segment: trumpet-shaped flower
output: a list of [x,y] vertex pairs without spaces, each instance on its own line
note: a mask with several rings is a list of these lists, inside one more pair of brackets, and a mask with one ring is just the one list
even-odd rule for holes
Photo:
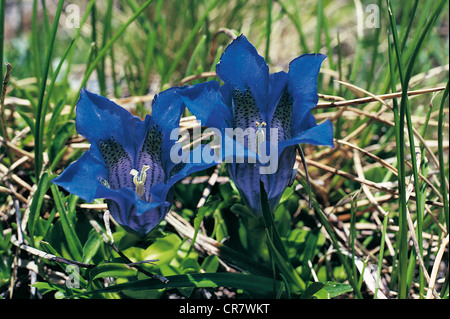
[[[221,85],[216,81],[201,83],[180,92],[188,108],[204,125],[218,129],[222,132],[227,128],[246,130],[253,130],[255,134],[245,136],[243,140],[246,148],[258,154],[258,161],[254,162],[248,161],[244,163],[236,162],[227,163],[228,171],[243,199],[256,215],[262,214],[260,188],[260,181],[262,181],[272,210],[277,205],[286,187],[292,184],[295,173],[296,149],[300,143],[333,146],[333,128],[329,119],[318,126],[314,117],[310,112],[318,103],[317,78],[322,62],[326,56],[321,54],[305,54],[291,61],[288,72],[269,73],[268,65],[245,36],[241,35],[227,47],[216,67],[216,73],[225,84]],[[267,151],[275,153],[276,169],[264,172],[263,168],[267,168],[267,162],[262,161]]]
[[76,127],[78,132],[89,140],[91,144],[89,150],[73,163],[58,177],[51,181],[90,203],[97,198],[105,198],[111,216],[127,230],[131,230],[142,236],[148,233],[164,218],[170,207],[173,194],[172,187],[175,183],[190,174],[203,169],[209,165],[180,162],[176,164],[169,159],[170,150],[176,141],[170,139],[171,132],[178,129],[180,117],[185,107],[180,97],[176,92],[185,88],[172,88],[155,96],[152,107],[152,116],[147,115],[143,121],[106,98],[89,92],[83,88],[76,109]]

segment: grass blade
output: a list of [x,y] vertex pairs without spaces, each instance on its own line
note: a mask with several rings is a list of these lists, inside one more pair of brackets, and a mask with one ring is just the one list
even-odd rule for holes
[[71,105],[71,115],[75,107],[76,102],[78,98],[78,95],[82,88],[86,85],[87,81],[94,70],[96,69],[97,65],[109,51],[111,47],[119,38],[124,32],[131,23],[142,13],[153,0],[147,0],[134,14],[131,18],[126,21],[116,33],[103,47],[98,53],[86,71],[83,79],[79,88],[77,92],[76,98],[74,100]]
[[178,53],[170,66],[168,71],[163,75],[162,85],[166,84],[176,69],[181,59],[185,54],[189,46],[197,34],[197,32],[200,28],[208,16],[210,12],[217,4],[220,0],[214,0],[209,3],[209,5],[201,17],[199,18],[189,34],[184,42],[178,51]]
[[376,299],[378,295],[379,286],[379,282],[381,274],[381,270],[383,262],[384,251],[385,243],[385,239],[387,228],[387,223],[389,219],[389,215],[388,214],[384,217],[383,222],[382,234],[381,238],[379,256],[377,274],[376,282],[375,286],[374,299]]
[[33,2],[32,19],[31,23],[32,25],[31,44],[33,59],[34,74],[37,80],[37,84],[39,87],[41,80],[41,68],[39,43],[38,38],[38,31],[39,29],[37,23],[38,7],[38,2],[39,1],[35,0]]
[[69,216],[62,199],[58,187],[53,184],[50,186],[54,198],[56,207],[60,215],[61,220],[64,231],[65,236],[71,252],[73,259],[80,261],[82,258],[83,253],[83,249],[80,241],[75,231],[74,226],[70,220]]
[[[76,297],[95,293],[118,292],[124,290],[130,290],[134,291],[154,289],[187,288],[189,287],[194,288],[232,287],[239,288],[249,291],[254,296],[266,297],[271,296],[273,286],[273,282],[272,278],[253,275],[248,275],[236,273],[198,273],[191,274],[167,276],[168,284],[165,284],[160,281],[152,279],[147,279],[120,284],[118,284],[93,291],[91,291],[78,295],[73,296]],[[277,287],[283,283],[276,281]]]
[[272,26],[272,0],[267,0],[267,16],[266,33],[266,37],[265,56],[265,60],[268,64],[269,63],[270,57],[269,52],[270,54],[270,41]]
[[57,9],[52,29],[52,33],[50,39],[50,43],[48,49],[45,63],[44,68],[44,73],[41,80],[41,85],[39,94],[39,98],[37,106],[36,120],[35,127],[35,174],[36,180],[39,180],[42,166],[42,156],[43,144],[41,132],[42,132],[41,127],[44,123],[45,114],[43,114],[43,107],[44,97],[46,89],[47,79],[49,71],[53,49],[56,37],[56,33],[58,26],[59,20],[64,2],[63,0],[60,0]]
[[444,135],[444,108],[445,102],[449,95],[449,81],[447,81],[446,90],[445,88],[444,94],[442,98],[439,111],[438,130],[438,146],[439,158],[440,168],[439,166],[441,192],[443,197],[445,218],[447,226],[447,233],[449,233],[449,207],[448,192],[446,178],[444,156],[444,149],[443,145]]
[[[424,40],[429,31],[434,24],[446,1],[442,0],[431,16],[428,20],[422,32],[415,42],[413,52],[407,66],[405,74],[403,71],[400,47],[391,2],[388,0],[389,15],[394,43],[394,49],[396,53],[399,75],[402,86],[402,95],[400,107],[400,139],[403,143],[404,131],[404,121],[406,117],[409,140],[411,160],[413,168],[414,184],[417,199],[416,206],[418,217],[418,222],[419,244],[420,252],[423,256],[423,250],[421,237],[422,231],[421,222],[423,218],[424,207],[420,190],[420,185],[419,170],[417,166],[414,136],[408,97],[408,87],[414,64]],[[399,298],[407,298],[407,285],[405,285],[405,280],[407,276],[404,265],[401,269],[403,274],[402,279],[402,284],[399,288]],[[401,255],[402,263],[407,261],[407,247],[402,246]],[[402,227],[407,227],[406,222],[406,209],[402,215]],[[403,245],[405,244],[407,234],[403,234]],[[403,155],[399,164],[404,166]],[[420,275],[423,276],[422,270]]]
[[36,224],[39,218],[40,212],[44,197],[49,187],[49,178],[47,172],[44,172],[40,180],[37,188],[32,200],[30,208],[30,213],[27,228],[29,232],[30,238],[34,240],[35,230]]
[[260,182],[261,201],[264,221],[266,229],[266,233],[268,245],[271,252],[271,256],[275,257],[275,263],[286,278],[288,278],[290,283],[293,284],[296,289],[302,291],[306,288],[305,284],[293,267],[291,263],[274,221],[273,214],[270,210],[268,200],[267,194],[265,191],[263,182]]
[[1,0],[0,3],[0,60],[0,77],[3,78],[3,67],[4,49],[4,26],[5,12],[6,0]]
[[313,196],[309,188],[307,188],[310,201],[312,206],[317,213],[320,221],[325,228],[330,238],[337,253],[339,259],[342,265],[343,265],[349,281],[357,298],[363,299],[361,292],[358,288],[358,285],[353,274],[352,269],[348,263],[348,259],[342,252],[338,241],[332,227],[331,226],[326,215],[320,207],[316,200]]

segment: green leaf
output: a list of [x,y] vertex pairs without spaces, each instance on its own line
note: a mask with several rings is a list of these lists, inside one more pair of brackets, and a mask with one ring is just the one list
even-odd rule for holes
[[298,292],[305,289],[305,284],[296,271],[293,267],[289,260],[284,259],[283,257],[276,248],[272,240],[270,235],[267,230],[268,245],[271,250],[274,257],[275,262],[278,267],[283,275],[287,278],[289,283],[293,285],[294,292]]
[[310,266],[309,268],[308,261],[312,261],[313,258],[317,247],[318,239],[320,233],[320,229],[316,227],[316,229],[311,230],[307,235],[303,252],[302,257],[302,277],[305,281],[306,280],[310,279],[311,273]]
[[257,275],[268,276],[272,273],[270,269],[263,263],[258,262],[253,259],[247,254],[243,254],[232,248],[228,246],[220,243],[217,247],[220,253],[219,252],[220,257],[228,263],[232,265],[236,265],[240,269],[242,269],[247,272]]
[[305,289],[305,284],[296,271],[293,267],[290,261],[283,243],[276,227],[274,220],[273,215],[269,207],[267,195],[264,188],[264,184],[260,182],[261,201],[264,220],[266,227],[266,235],[268,246],[274,258],[276,264],[282,273],[297,292]]
[[65,290],[61,287],[47,282],[38,282],[30,286],[33,287],[37,288],[42,295],[54,291],[61,291]]
[[32,118],[31,118],[26,114],[23,112],[19,110],[17,112],[22,118],[30,128],[31,131],[34,135],[35,131],[35,124]]
[[64,232],[71,254],[74,259],[79,261],[82,257],[82,253],[83,249],[80,241],[75,231],[75,228],[64,205],[63,200],[61,197],[60,191],[56,185],[52,184],[51,187],[52,192],[55,202],[56,207],[60,215],[62,225]]
[[152,260],[157,259],[159,264],[165,264],[170,262],[177,254],[178,249],[182,242],[180,238],[175,234],[171,233],[166,236],[166,237],[158,239],[144,251],[141,255],[141,260]]
[[47,126],[47,131],[46,136],[47,140],[50,140],[53,135],[55,131],[57,120],[59,119],[61,112],[65,105],[65,99],[61,99],[56,105],[52,112],[52,115],[49,122]]
[[[38,181],[40,177],[43,152],[43,138],[42,134],[41,125],[43,127],[45,123],[45,115],[43,111],[44,98],[46,91],[47,80],[50,68],[52,56],[59,20],[62,10],[64,2],[63,0],[59,0],[52,29],[49,45],[46,56],[45,65],[43,72],[42,77],[37,76],[40,80],[40,87],[39,96],[36,114],[35,133],[35,176]],[[36,51],[35,54],[39,54]]]
[[211,256],[206,257],[201,265],[201,267],[205,272],[210,273],[217,272],[217,270],[219,266],[219,261],[218,256],[214,255],[209,255]]
[[194,74],[194,66],[197,58],[202,57],[204,54],[205,49],[206,35],[203,35],[198,42],[189,60],[185,75],[188,76]]
[[197,261],[195,259],[191,258],[187,258],[181,262],[181,268],[185,274],[188,273],[196,273],[200,272],[201,268]]
[[99,278],[112,277],[116,278],[119,277],[129,277],[137,275],[137,270],[128,266],[124,264],[118,263],[109,263],[107,264],[103,264],[99,265],[91,270],[90,269],[89,275],[92,281]]
[[266,298],[271,297],[274,287],[277,289],[283,284],[279,281],[275,281],[271,278],[253,275],[248,275],[237,273],[201,273],[197,274],[190,274],[169,276],[165,277],[170,281],[166,285],[160,281],[152,279],[147,279],[114,285],[97,290],[87,292],[72,296],[77,297],[97,293],[117,292],[125,290],[130,290],[135,291],[168,288],[190,288],[188,287],[199,288],[232,287],[245,290],[252,295],[252,297]]
[[[104,57],[109,51],[112,46],[121,36],[127,28],[146,8],[153,0],[148,0],[138,9],[135,12],[132,17],[129,18],[126,22],[121,25],[120,29],[116,31],[116,32],[97,54],[95,58],[89,66],[85,73],[80,85],[80,87],[76,92],[80,92],[82,87],[85,86],[89,78],[92,73],[97,67],[97,65]],[[77,99],[74,99],[71,106],[71,114],[74,109]]]
[[275,223],[273,214],[270,209],[267,194],[264,188],[264,185],[261,181],[260,184],[261,200],[263,216],[265,225],[269,232],[271,236],[271,240],[273,244],[276,249],[281,255],[284,260],[289,260],[284,246],[276,226]]
[[11,266],[13,258],[10,256],[8,261],[5,257],[4,261],[2,257],[2,259],[0,259],[0,287],[9,283],[10,283],[11,277]]
[[338,241],[336,235],[331,226],[328,219],[324,213],[314,197],[310,195],[312,207],[316,210],[318,216],[322,224],[325,228],[331,239],[335,248],[340,261],[344,268],[354,292],[359,299],[363,299],[361,293],[358,289],[357,284],[354,277],[353,278],[353,273],[350,266],[348,262],[348,258],[345,257],[339,247]]
[[317,293],[325,286],[324,283],[318,282],[311,282],[313,283],[309,283],[307,287],[303,293],[301,294],[300,299],[310,299]]
[[301,296],[300,299],[329,299],[334,298],[345,293],[350,292],[353,290],[351,286],[347,284],[338,283],[334,282],[313,282],[309,283],[305,291]]
[[209,201],[199,209],[198,210],[197,214],[194,220],[194,229],[195,229],[193,238],[190,246],[189,251],[190,252],[196,240],[197,236],[199,230],[204,217],[208,212],[213,212],[217,207],[220,203],[220,201],[216,199],[214,199]]
[[238,215],[250,218],[254,218],[254,216],[248,208],[242,204],[236,203],[230,209],[232,212]]
[[72,136],[75,129],[75,122],[73,121],[69,121],[59,128],[55,134],[52,141],[50,145],[49,156],[51,162],[53,162],[61,150],[64,146],[67,140]]
[[352,292],[353,290],[351,286],[347,284],[331,282],[325,282],[323,288],[315,294],[313,295],[320,299],[324,299],[325,298],[321,298],[326,296],[327,299],[334,298],[345,293]]
[[189,35],[186,37],[184,42],[181,47],[180,47],[176,56],[169,68],[168,72],[164,74],[164,76],[162,80],[162,84],[166,84],[175,71],[179,63],[185,56],[187,50],[197,34],[199,29],[204,25],[204,21],[208,19],[208,15],[214,8],[217,4],[219,0],[214,0],[209,2],[208,6],[202,15],[197,19],[195,24],[190,31]]
[[[447,234],[450,229],[450,212],[449,203],[447,195],[446,177],[445,168],[444,155],[445,153],[443,144],[444,142],[444,120],[444,110],[445,102],[449,95],[449,81],[447,81],[446,87],[441,101],[439,110],[438,129],[438,151],[439,161],[440,185],[441,193],[443,196],[444,212],[447,228]],[[441,293],[441,297],[443,296]],[[448,110],[448,103],[447,108]]]
[[44,197],[49,187],[49,177],[47,172],[44,172],[42,175],[35,193],[34,194],[30,208],[30,213],[28,221],[27,226],[30,236],[34,240],[35,231],[36,223],[38,220]]
[[103,241],[102,239],[97,232],[93,229],[92,229],[86,242],[83,247],[83,255],[82,262],[87,263],[89,263],[94,255],[96,254],[100,246]]

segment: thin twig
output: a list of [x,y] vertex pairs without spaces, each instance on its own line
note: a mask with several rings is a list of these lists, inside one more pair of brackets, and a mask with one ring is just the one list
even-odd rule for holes
[[445,249],[449,242],[449,235],[447,235],[444,239],[441,244],[438,252],[435,259],[430,278],[430,280],[426,297],[426,299],[430,299],[431,298],[431,294],[434,293],[434,288],[437,276],[437,275],[440,265]]
[[395,174],[398,174],[397,169],[388,163],[384,160],[370,152],[363,149],[353,144],[343,140],[334,139],[334,142],[351,147],[352,149],[357,150],[362,153],[370,157],[379,163],[383,166],[387,168]]
[[[361,148],[353,144],[343,140],[339,140],[335,139],[334,141],[337,143],[345,145],[357,150],[370,157],[379,163],[383,166],[387,168],[393,173],[398,176],[398,170],[384,160],[380,158],[372,153]],[[439,191],[429,179],[419,172],[419,176],[433,191],[440,199],[442,202],[443,200],[442,195]],[[405,163],[411,167],[413,166],[409,163],[410,162],[405,161]]]
[[[160,275],[154,274],[151,273],[147,271],[139,266],[140,262],[133,262],[124,254],[113,244],[110,244],[114,251],[116,251],[119,255],[121,257],[127,261],[127,265],[131,265],[139,271],[151,278],[153,279],[157,279],[165,284],[169,284],[169,280],[165,277]],[[152,262],[154,261],[153,259]]]
[[177,84],[177,86],[181,86],[185,85],[185,84],[195,80],[200,79],[212,77],[217,77],[217,75],[215,71],[207,71],[201,73],[185,77]]
[[16,192],[16,191],[6,187],[0,186],[0,192],[3,193],[9,194],[14,196],[21,201],[21,202],[26,204],[28,202],[27,199],[20,194]]
[[34,154],[31,153],[21,149],[14,144],[14,138],[11,142],[9,141],[5,138],[1,136],[0,137],[0,144],[4,144],[5,145],[16,153],[20,155],[29,157],[30,159],[34,159]]
[[15,235],[11,235],[11,242],[17,247],[31,254],[50,261],[66,264],[71,265],[75,265],[80,267],[83,268],[91,269],[97,266],[97,265],[80,262],[61,257],[48,253],[27,245],[17,239]]
[[[417,130],[417,129],[413,127],[413,132],[416,137],[417,137],[424,147],[428,154],[435,164],[438,169],[440,167],[439,162],[436,156],[429,147],[424,139]],[[366,116],[373,119],[391,126],[395,126],[395,123],[381,118],[368,112],[355,108],[351,107],[348,107],[348,110],[352,111],[360,115]]]
[[203,191],[202,196],[197,205],[197,209],[202,207],[206,202],[207,199],[211,192],[211,188],[215,185],[218,179],[218,177],[221,165],[217,165],[214,171],[208,181],[208,183],[204,190]]
[[[170,211],[166,216],[165,219],[169,224],[173,226],[182,237],[186,237],[192,240],[194,237],[195,230],[190,223],[174,212]],[[213,239],[202,234],[197,234],[196,240],[195,244],[199,246],[210,254],[214,254],[215,255],[220,256],[218,247],[220,243]]]
[[[21,226],[21,218],[20,205],[17,199],[13,196],[13,201],[14,207],[16,214],[15,213],[16,218],[17,228],[17,235],[21,243],[22,241],[23,243],[23,232]],[[7,180],[6,182],[11,191],[14,193],[14,188],[12,184]]]
[[17,183],[18,184],[26,189],[31,192],[33,192],[33,190],[32,186],[31,186],[22,179],[15,174],[12,173],[7,167],[0,163],[0,173],[4,175],[0,178],[2,179],[7,177],[5,176],[9,176],[13,182]]
[[[364,179],[362,179],[344,171],[326,165],[318,162],[311,159],[306,158],[307,165],[311,165],[329,172],[346,178],[359,183],[364,184],[379,190],[398,196],[398,192],[392,189],[375,182]],[[431,201],[427,200],[426,203],[435,206],[439,207],[443,207],[443,204],[441,202]],[[417,200],[413,194],[410,199]],[[299,158],[296,160],[300,160]]]
[[214,60],[215,58],[216,52],[215,54],[216,48],[216,43],[218,35],[222,33],[226,34],[231,40],[233,40],[237,38],[233,31],[233,30],[226,28],[219,28],[214,34],[212,39],[211,50],[211,59]]
[[[370,191],[369,187],[366,185],[362,185],[362,188],[364,193],[368,199],[383,218],[388,214],[381,206],[374,197]],[[365,179],[363,170],[359,156],[356,150],[353,151],[354,155],[353,157],[354,159],[354,165],[357,172],[359,178]],[[389,239],[386,235],[385,240],[387,245],[390,249],[392,246],[392,244]]]
[[[419,263],[424,275],[424,277],[428,284],[430,283],[430,277],[428,273],[422,257],[420,253],[419,242],[418,244],[417,238],[415,234],[415,229],[410,214],[409,209],[407,209],[407,221],[410,235],[413,242],[413,244]],[[433,294],[437,299],[441,299],[440,298],[439,294],[435,291],[433,286]]]
[[1,99],[0,112],[0,124],[2,128],[2,132],[4,137],[7,141],[10,141],[10,139],[6,128],[6,124],[4,108],[5,103],[6,89],[9,82],[10,75],[12,70],[12,66],[7,61],[5,64],[7,68],[7,69],[2,85]]
[[[378,101],[373,97],[366,97],[362,98],[350,100],[331,102],[319,102],[315,108],[318,109],[348,106],[368,103]],[[433,88],[411,91],[409,91],[407,95],[411,96],[441,91],[445,90],[445,87],[438,87],[437,88]],[[385,100],[401,97],[402,93],[397,91],[396,93],[392,93],[380,95],[376,95],[378,99]]]
[[[351,209],[351,203],[348,203],[348,202],[344,204],[345,198],[339,202],[334,206],[325,207],[324,212],[328,214],[329,212],[340,213],[347,211]],[[381,203],[387,202],[396,197],[393,196],[395,195],[389,194],[388,194],[376,197],[376,202]],[[370,205],[370,201],[367,199],[361,199],[356,202],[357,208],[365,206]],[[350,215],[346,214],[348,215],[340,215],[339,214],[338,219],[346,220],[349,219]]]

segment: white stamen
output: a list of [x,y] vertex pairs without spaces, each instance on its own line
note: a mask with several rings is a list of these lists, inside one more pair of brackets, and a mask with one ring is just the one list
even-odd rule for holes
[[129,173],[134,176],[133,179],[133,183],[135,184],[136,188],[136,193],[141,197],[144,195],[145,189],[146,171],[151,167],[147,165],[143,165],[143,166],[140,173],[140,175],[137,170],[133,169]]
[[266,140],[265,134],[265,130],[263,130],[263,127],[267,125],[264,121],[260,123],[256,121],[255,124],[257,128],[256,137],[257,154],[261,156],[261,153],[260,144]]

